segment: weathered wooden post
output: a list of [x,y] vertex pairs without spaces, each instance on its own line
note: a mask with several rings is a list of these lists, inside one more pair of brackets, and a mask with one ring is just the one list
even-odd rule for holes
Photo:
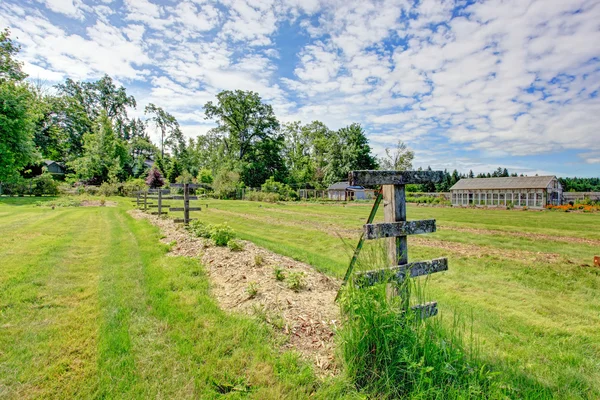
[[147,209],[147,191],[145,191],[144,194],[144,211],[148,210]]
[[[406,221],[406,207],[405,184],[420,184],[428,182],[440,182],[443,178],[443,171],[376,171],[367,170],[350,172],[349,180],[351,185],[369,187],[382,185],[384,208],[384,223],[376,224],[369,223],[364,225],[364,236],[367,240],[372,239],[387,238],[389,242],[388,247],[388,254],[392,266],[381,270],[368,271],[358,274],[358,280],[362,286],[370,286],[386,280],[400,284],[405,280],[407,276],[413,277],[425,275],[449,269],[447,259],[443,258],[427,261],[408,263],[408,256],[407,235],[431,233],[436,231],[436,220]],[[437,314],[437,302],[433,302],[413,307],[424,318]],[[408,305],[408,296],[401,294]]]
[[170,198],[178,200],[183,200],[183,207],[170,207],[168,210],[172,212],[177,211],[183,211],[184,215],[184,219],[175,219],[175,222],[182,222],[187,226],[193,218],[189,218],[189,211],[201,211],[201,207],[190,207],[189,202],[191,200],[196,200],[199,198],[196,196],[189,196],[189,189],[193,188],[197,188],[201,186],[200,184],[180,184],[176,183],[170,185],[171,187],[182,188],[184,192],[183,196],[171,196]]
[[159,218],[162,214],[162,190],[159,186],[158,191],[158,207],[158,212]]
[[186,182],[184,185],[184,224],[187,225],[189,224],[189,186]]

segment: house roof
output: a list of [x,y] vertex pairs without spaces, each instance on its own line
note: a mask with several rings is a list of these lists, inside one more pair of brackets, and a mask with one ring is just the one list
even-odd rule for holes
[[530,177],[507,177],[485,178],[475,178],[461,179],[449,189],[451,190],[469,190],[502,189],[544,189],[548,187],[552,181],[557,178],[554,176],[534,176]]
[[64,168],[64,164],[51,160],[43,160],[43,163],[47,166],[51,166],[49,165],[55,164],[62,168]]
[[337,182],[333,184],[328,187],[328,190],[360,190],[365,189],[361,186],[351,186],[348,181],[344,182]]

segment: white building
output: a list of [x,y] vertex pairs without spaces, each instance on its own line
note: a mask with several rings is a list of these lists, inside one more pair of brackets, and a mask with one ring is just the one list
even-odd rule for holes
[[562,187],[556,176],[534,176],[532,177],[511,177],[489,178],[478,178],[462,179],[450,188],[452,204],[458,206],[478,205],[493,206],[506,206],[510,204],[516,207],[542,208],[549,204],[558,205],[562,204]]

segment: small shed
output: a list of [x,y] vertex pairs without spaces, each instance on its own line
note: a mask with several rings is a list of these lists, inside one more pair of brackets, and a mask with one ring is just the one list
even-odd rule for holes
[[47,169],[48,172],[54,175],[64,175],[66,172],[66,168],[62,164],[52,160],[43,160],[43,164]]
[[478,205],[493,206],[503,206],[512,205],[516,207],[542,208],[549,204],[556,205],[562,204],[562,186],[555,176],[533,176],[531,177],[507,177],[485,178],[474,178],[462,179],[450,188],[452,204],[458,206]]
[[327,190],[328,194],[328,199],[332,200],[341,201],[364,200],[368,198],[365,188],[361,186],[352,186],[347,182],[338,182],[333,184],[329,186]]

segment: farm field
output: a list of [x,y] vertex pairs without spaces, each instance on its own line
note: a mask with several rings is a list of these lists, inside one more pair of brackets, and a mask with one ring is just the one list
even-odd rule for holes
[[[116,199],[118,207],[72,207],[52,209],[32,206],[37,199],[0,199],[0,365],[0,398],[215,398],[225,395],[234,398],[345,398],[357,396],[339,380],[321,381],[310,368],[290,352],[280,353],[269,329],[255,320],[222,312],[210,296],[208,280],[197,260],[168,256],[168,245],[159,244],[160,232],[146,221],[136,220],[127,215],[130,200]],[[592,266],[593,255],[600,251],[599,214],[436,208],[408,206],[408,219],[438,219],[438,233],[409,238],[409,260],[449,257],[450,271],[434,275],[426,282],[430,299],[438,301],[443,320],[450,324],[457,314],[481,345],[481,355],[491,366],[512,371],[517,397],[519,379],[530,379],[545,389],[538,398],[594,399],[600,396],[600,270]],[[208,200],[191,202],[204,210],[191,215],[207,223],[227,222],[241,237],[276,252],[310,263],[319,270],[339,278],[344,273],[371,205],[312,204],[300,203],[269,204],[253,202]]]
[[0,399],[53,398],[67,399],[74,398],[217,398],[223,395],[233,398],[247,397],[263,399],[306,398],[311,394],[319,398],[330,398],[335,387],[323,384],[314,375],[312,369],[291,352],[280,353],[269,329],[252,319],[228,314],[220,310],[208,292],[208,280],[197,260],[183,257],[167,257],[168,246],[159,243],[160,235],[157,229],[146,221],[135,220],[125,213],[129,206],[122,201],[118,207],[74,207],[53,209],[31,206],[37,199],[0,199],[0,389]]
[[[409,205],[407,219],[437,219],[438,232],[427,236],[409,237],[409,261],[447,256],[450,263],[450,271],[432,276],[427,284],[431,299],[437,300],[445,320],[452,321],[453,314],[460,315],[481,345],[482,353],[490,362],[516,366],[520,373],[533,378],[549,389],[556,398],[600,398],[600,269],[593,267],[593,255],[600,253],[600,216],[596,214],[419,207]],[[243,238],[275,251],[309,263],[322,271],[340,278],[346,269],[361,228],[370,210],[370,205],[351,205],[298,203],[276,204],[236,201],[197,201],[209,205],[192,215],[208,223],[228,222]],[[380,209],[379,221],[384,217]]]

